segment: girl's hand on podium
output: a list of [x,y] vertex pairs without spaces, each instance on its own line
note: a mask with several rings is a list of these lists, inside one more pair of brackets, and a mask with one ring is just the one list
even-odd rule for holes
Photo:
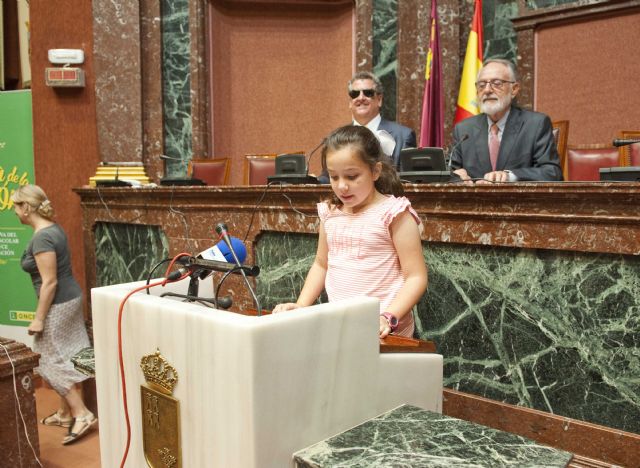
[[384,316],[380,315],[379,337],[380,338],[382,339],[388,336],[392,331],[390,324]]
[[272,312],[274,314],[281,312],[282,312],[295,309],[302,307],[301,306],[295,303],[283,303],[275,306]]

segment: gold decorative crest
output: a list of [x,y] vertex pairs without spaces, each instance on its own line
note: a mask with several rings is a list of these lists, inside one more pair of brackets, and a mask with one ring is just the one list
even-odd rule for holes
[[141,399],[143,443],[145,458],[148,466],[152,468],[182,468],[179,401],[171,395],[178,380],[178,375],[176,370],[160,353],[159,349],[153,354],[142,356],[140,364],[148,386],[141,385]]
[[178,380],[178,376],[177,372],[160,353],[159,348],[154,354],[148,355],[142,357],[140,365],[145,377],[145,379],[150,386],[169,395],[171,395]]

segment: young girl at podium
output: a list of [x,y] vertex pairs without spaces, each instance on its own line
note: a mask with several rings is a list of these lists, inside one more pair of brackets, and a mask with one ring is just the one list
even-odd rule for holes
[[297,302],[280,304],[273,309],[274,313],[312,305],[325,288],[330,302],[357,296],[377,297],[380,301],[379,333],[382,339],[390,333],[411,337],[414,331],[412,310],[427,288],[427,270],[423,255],[420,234],[423,225],[407,198],[403,197],[403,187],[388,157],[383,153],[378,138],[367,127],[349,125],[337,129],[328,136],[322,152],[322,170],[328,173],[333,193],[332,199],[318,204],[320,223],[317,253]]

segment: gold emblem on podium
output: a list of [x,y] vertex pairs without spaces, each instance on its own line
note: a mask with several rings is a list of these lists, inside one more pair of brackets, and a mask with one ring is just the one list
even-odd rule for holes
[[178,380],[177,372],[157,350],[154,354],[143,356],[140,363],[147,385],[141,385],[141,401],[143,437],[143,444],[146,461],[150,468],[182,468],[180,433],[179,401],[172,397],[173,390]]

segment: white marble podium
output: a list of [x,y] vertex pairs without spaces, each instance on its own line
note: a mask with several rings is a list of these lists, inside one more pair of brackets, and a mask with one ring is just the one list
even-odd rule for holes
[[[141,357],[159,351],[178,371],[179,381],[172,395],[180,401],[181,450],[183,467],[291,467],[294,452],[359,424],[375,416],[405,403],[441,413],[442,395],[442,356],[435,354],[380,354],[377,332],[378,300],[361,298],[272,315],[252,317],[158,296],[167,290],[185,293],[188,285],[185,281],[152,289],[152,295],[137,293],[126,303],[123,319],[124,362],[132,438],[126,467],[146,467],[143,450],[140,387],[145,381],[140,366]],[[100,420],[101,466],[119,466],[125,445],[126,433],[117,355],[117,321],[119,302],[141,282],[92,289],[92,300],[96,377]],[[199,290],[202,296],[213,296],[204,280]]]

